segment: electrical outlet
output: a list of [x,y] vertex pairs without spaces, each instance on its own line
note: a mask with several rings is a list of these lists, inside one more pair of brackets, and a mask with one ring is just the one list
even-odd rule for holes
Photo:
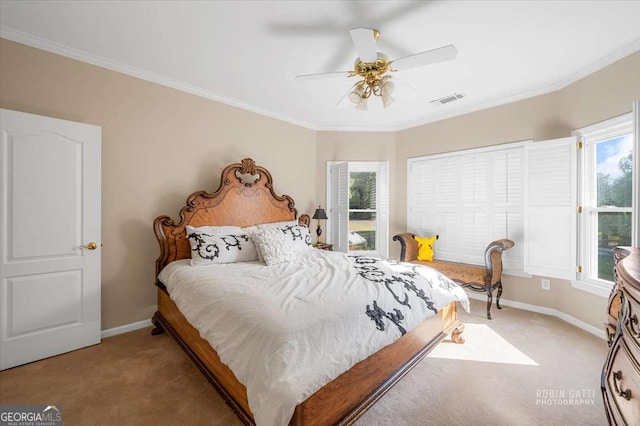
[[541,288],[544,290],[550,290],[550,280],[548,279],[541,279]]

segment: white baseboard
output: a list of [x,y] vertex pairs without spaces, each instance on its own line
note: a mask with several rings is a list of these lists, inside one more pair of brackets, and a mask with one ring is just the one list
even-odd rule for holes
[[[556,317],[566,322],[605,340],[607,339],[604,329],[600,329],[558,310],[550,308],[533,305],[501,298],[500,300],[500,304],[506,306]],[[467,292],[470,299],[485,301],[485,303],[487,299],[485,294]],[[494,299],[494,306],[495,304],[495,297]]]
[[149,319],[113,328],[104,330],[101,331],[101,337],[102,339],[133,331],[143,328],[150,327],[153,325],[150,319]]

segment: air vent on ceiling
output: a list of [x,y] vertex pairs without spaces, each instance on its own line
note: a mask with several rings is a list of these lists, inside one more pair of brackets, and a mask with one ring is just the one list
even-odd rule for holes
[[433,99],[430,103],[440,104],[442,105],[455,101],[464,97],[466,95],[459,93],[455,93],[451,95],[450,95],[434,100]]

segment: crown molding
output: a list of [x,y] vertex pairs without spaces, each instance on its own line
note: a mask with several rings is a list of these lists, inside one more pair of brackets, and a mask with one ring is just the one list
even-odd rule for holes
[[73,48],[1,25],[0,26],[0,37],[9,40],[53,53],[137,78],[194,95],[245,110],[312,130],[317,130],[317,125],[282,114],[276,113],[230,98],[226,97],[190,84],[118,62],[104,57]]

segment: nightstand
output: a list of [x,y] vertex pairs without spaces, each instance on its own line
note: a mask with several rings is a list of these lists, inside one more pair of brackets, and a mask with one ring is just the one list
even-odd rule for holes
[[314,248],[322,250],[333,251],[333,246],[332,244],[322,243],[317,243],[313,245]]

